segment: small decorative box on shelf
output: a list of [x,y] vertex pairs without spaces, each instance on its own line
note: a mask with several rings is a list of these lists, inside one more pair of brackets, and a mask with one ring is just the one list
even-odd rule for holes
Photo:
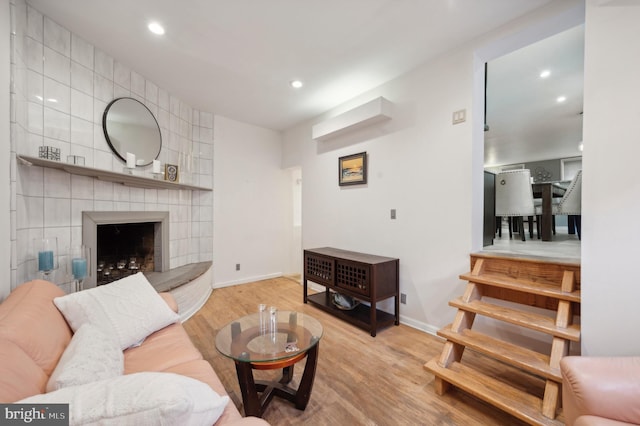
[[[375,337],[378,329],[392,324],[399,325],[399,259],[391,258],[327,247],[304,250],[304,303],[310,303],[319,308],[370,332],[371,336]],[[375,308],[378,302],[392,297],[394,297],[395,313],[391,314]],[[336,294],[366,303],[351,303],[348,310],[336,303]],[[326,287],[325,291],[314,294],[308,294],[308,280]]]
[[51,160],[56,161],[60,161],[60,149],[55,147],[49,146],[40,146],[39,149],[39,158]]

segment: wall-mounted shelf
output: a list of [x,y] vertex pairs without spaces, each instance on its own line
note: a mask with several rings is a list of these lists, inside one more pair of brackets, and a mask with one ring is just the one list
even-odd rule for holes
[[347,132],[379,122],[391,119],[392,104],[382,96],[350,110],[332,118],[319,123],[312,127],[312,138],[316,140],[327,140]]
[[23,155],[18,155],[17,158],[19,164],[30,166],[32,165],[63,170],[71,174],[92,177],[100,180],[122,184],[126,186],[136,187],[150,189],[181,189],[192,190],[211,191],[213,189],[186,184],[154,179],[146,176],[133,175],[88,167]]

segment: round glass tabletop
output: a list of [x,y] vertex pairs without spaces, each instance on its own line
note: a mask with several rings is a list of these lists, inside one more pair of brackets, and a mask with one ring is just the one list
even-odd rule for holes
[[272,332],[267,321],[261,328],[260,313],[251,314],[233,321],[222,328],[218,333],[215,340],[216,349],[223,355],[240,362],[270,362],[290,358],[308,350],[319,342],[323,333],[322,325],[314,318],[299,312],[287,311],[277,311],[277,327]]

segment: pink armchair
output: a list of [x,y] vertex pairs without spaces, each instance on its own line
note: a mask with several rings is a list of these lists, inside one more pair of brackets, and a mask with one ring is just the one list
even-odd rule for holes
[[590,357],[570,356],[562,359],[560,364],[563,382],[563,409],[566,426],[601,426],[640,425],[640,357]]

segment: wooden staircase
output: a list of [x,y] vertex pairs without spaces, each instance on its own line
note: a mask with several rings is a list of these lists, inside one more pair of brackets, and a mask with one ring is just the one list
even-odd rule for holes
[[[580,263],[558,262],[542,259],[532,259],[480,253],[471,256],[471,272],[459,277],[468,282],[464,295],[451,301],[450,305],[458,309],[454,322],[437,333],[446,340],[441,356],[433,359],[425,364],[424,368],[434,374],[436,392],[441,396],[452,385],[503,410],[532,425],[563,425],[557,417],[559,413],[562,383],[559,367],[560,359],[569,353],[570,342],[580,342],[580,326],[573,323],[574,315],[580,314]],[[540,398],[510,384],[492,377],[463,363],[463,355],[465,347],[545,380],[544,396]],[[550,353],[540,353],[528,348],[503,341],[471,329],[477,314],[552,336]],[[543,308],[550,316],[542,314],[540,310],[528,307]],[[496,302],[487,298],[504,300],[511,303]]]

